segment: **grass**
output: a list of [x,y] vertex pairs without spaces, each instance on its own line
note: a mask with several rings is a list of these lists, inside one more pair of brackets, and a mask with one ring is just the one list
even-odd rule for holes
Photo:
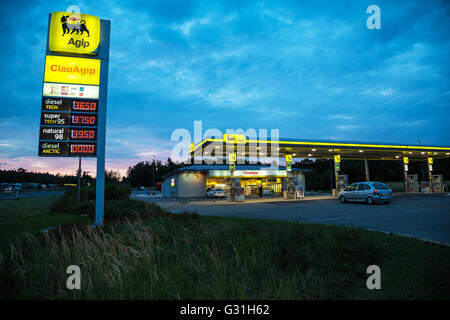
[[64,223],[79,222],[88,222],[89,218],[86,216],[71,214],[36,214],[38,215],[29,216],[22,219],[3,224],[0,225],[0,249],[8,246],[10,242],[22,238],[27,233],[36,234],[45,229],[51,228],[55,228]]
[[50,208],[54,200],[60,197],[60,195],[51,195],[53,196],[34,197],[26,198],[22,198],[19,200],[0,200],[0,223],[4,223],[9,222],[21,219],[30,216],[38,214],[43,214],[50,213]]
[[[28,235],[2,253],[0,273],[0,299],[376,299],[450,299],[450,248],[394,235],[352,228],[267,220],[201,216],[187,213],[172,215],[150,204],[142,214],[148,219],[133,218],[108,223],[104,228],[93,228],[82,223],[64,225],[46,234]],[[366,289],[366,267],[373,264],[380,265],[382,290],[373,291]],[[74,264],[80,266],[82,275],[81,290],[66,290],[66,267]],[[35,220],[29,226],[37,224],[40,216],[26,218]]]
[[18,200],[4,200],[0,201],[0,248],[4,248],[8,246],[10,241],[23,237],[25,233],[29,233],[34,234],[50,227],[56,227],[63,223],[84,221],[88,221],[88,217],[70,214],[50,214],[50,209],[53,202],[62,196],[60,195],[54,195],[48,196],[25,198]]
[[60,195],[25,198],[18,200],[4,200],[0,201],[0,248],[4,248],[9,245],[10,240],[14,240],[20,238],[26,233],[37,233],[44,229],[51,227],[57,227],[59,224],[76,221],[87,221],[87,218],[79,215],[59,214],[50,214],[50,207],[54,201],[61,197]]

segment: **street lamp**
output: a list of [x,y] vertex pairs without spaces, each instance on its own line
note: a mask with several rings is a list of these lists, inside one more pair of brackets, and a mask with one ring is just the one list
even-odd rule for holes
[[155,188],[155,166],[156,164],[155,159],[155,155],[153,155],[153,160],[152,164],[153,170],[153,188]]

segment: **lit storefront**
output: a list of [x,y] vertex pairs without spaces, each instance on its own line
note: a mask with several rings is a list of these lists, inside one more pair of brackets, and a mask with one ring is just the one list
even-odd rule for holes
[[[191,165],[177,170],[165,176],[162,186],[162,191],[163,197],[175,197],[179,198],[188,197],[205,197],[206,191],[210,188],[220,188],[226,191],[229,191],[230,175],[227,165]],[[259,196],[262,190],[265,195],[281,195],[286,183],[286,179],[287,175],[285,167],[272,168],[262,165],[238,165],[234,173],[234,177],[239,179],[240,186],[244,188],[245,196]],[[293,168],[295,184],[305,186],[305,172],[310,171],[303,169]]]

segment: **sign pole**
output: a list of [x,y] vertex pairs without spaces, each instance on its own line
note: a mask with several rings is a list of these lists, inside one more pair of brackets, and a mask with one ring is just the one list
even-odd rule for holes
[[100,43],[98,57],[101,61],[100,85],[99,98],[99,105],[97,139],[97,162],[96,185],[96,200],[95,223],[96,226],[102,226],[104,217],[105,171],[105,151],[106,129],[106,116],[107,98],[108,76],[108,65],[110,41],[110,20],[101,20],[100,23]]
[[79,161],[78,176],[78,185],[77,196],[79,202],[80,200],[80,196],[81,180],[81,157],[79,157]]

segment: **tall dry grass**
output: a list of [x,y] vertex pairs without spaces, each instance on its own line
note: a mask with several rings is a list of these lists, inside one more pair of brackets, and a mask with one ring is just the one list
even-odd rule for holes
[[[248,258],[242,257],[233,243],[228,240],[226,250],[219,248],[213,238],[201,242],[195,241],[192,236],[173,233],[172,226],[173,221],[162,221],[152,228],[146,225],[138,218],[117,223],[104,229],[87,226],[80,228],[75,227],[70,231],[65,233],[58,230],[47,233],[41,238],[28,234],[24,243],[11,245],[8,256],[1,260],[1,294],[3,298],[42,299],[219,299],[233,298],[244,299],[262,295],[257,292],[251,292],[248,265]],[[81,270],[81,290],[70,290],[66,288],[67,273],[66,268],[70,265],[78,265]],[[293,281],[289,278],[284,285],[291,286]],[[276,288],[280,284],[272,283]]]
[[[89,226],[75,226],[68,230],[59,228],[41,236],[27,235],[24,241],[13,244],[0,258],[0,298],[5,299],[242,299],[312,299],[333,297],[333,287],[359,286],[367,263],[380,256],[378,244],[357,230],[335,229],[325,232],[318,227],[290,223],[278,224],[224,219],[217,223],[185,213],[180,215],[166,215],[145,220],[139,218],[125,219],[103,228],[93,228]],[[81,290],[70,290],[66,288],[66,281],[69,276],[66,272],[68,265],[78,265],[81,270]]]

